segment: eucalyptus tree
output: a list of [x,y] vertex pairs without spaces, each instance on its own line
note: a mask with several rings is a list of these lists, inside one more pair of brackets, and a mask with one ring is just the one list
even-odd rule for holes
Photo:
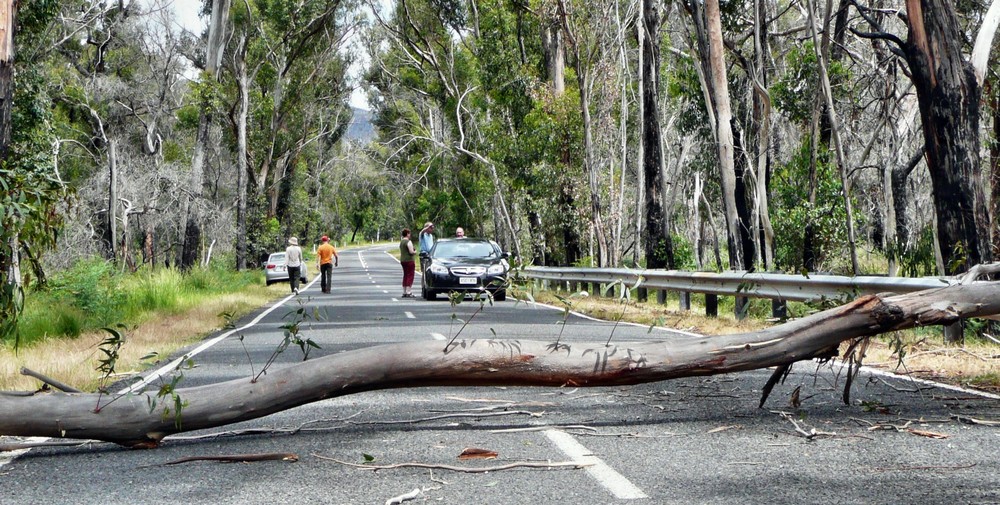
[[604,267],[610,264],[610,251],[607,236],[607,226],[599,181],[599,172],[598,161],[595,157],[594,134],[594,122],[591,111],[594,88],[600,77],[599,66],[603,61],[607,38],[604,30],[611,25],[610,20],[612,13],[611,2],[569,2],[565,0],[558,0],[559,12],[568,46],[568,51],[571,55],[570,62],[575,70],[583,129],[583,164],[588,183],[590,207],[591,231],[596,238],[598,249],[598,266]]
[[[306,147],[326,135],[344,130],[340,128],[317,130],[316,115],[305,114],[319,96],[340,96],[335,106],[345,108],[348,92],[345,75],[348,62],[342,48],[355,23],[352,2],[337,0],[314,0],[294,3],[278,0],[247,0],[232,4],[233,33],[225,57],[230,108],[229,123],[237,164],[237,268],[246,268],[248,256],[265,252],[266,242],[274,237],[262,237],[262,220],[276,218],[286,223],[283,232],[292,233],[303,230],[300,223],[288,223],[289,185],[300,167],[309,165],[303,158]],[[247,220],[247,195],[261,211],[252,223]]]
[[640,185],[643,189],[645,225],[644,255],[647,268],[675,268],[674,248],[670,232],[670,218],[665,209],[664,191],[665,187],[663,149],[659,104],[660,88],[660,23],[664,6],[657,0],[642,0],[640,21],[636,27],[640,46],[639,85],[641,92],[639,109],[641,142],[640,147],[643,176]]
[[701,68],[701,73],[711,122],[716,140],[723,207],[729,247],[729,268],[742,271],[753,264],[753,258],[747,257],[752,249],[748,234],[749,225],[745,206],[738,206],[738,176],[736,166],[735,140],[733,130],[733,117],[725,57],[720,4],[717,0],[708,0],[704,2],[689,2],[685,3],[694,23]]
[[[454,4],[431,1],[399,1],[390,16],[373,7],[377,22],[372,35],[382,47],[372,47],[372,58],[376,63],[368,77],[376,93],[375,112],[384,143],[390,144],[388,165],[403,168],[404,176],[423,187],[417,203],[423,217],[437,222],[467,219],[481,224],[484,214],[495,216],[494,233],[520,255],[519,223],[514,212],[503,157],[493,153],[494,142],[510,141],[517,132],[511,130],[523,117],[526,92],[518,58],[511,58],[519,44],[512,26],[518,21],[506,17],[502,3],[486,2],[476,8],[464,3]],[[484,182],[492,187],[490,192],[477,190]],[[511,65],[498,65],[491,74],[485,70],[502,61]],[[480,22],[499,29],[479,30]],[[459,221],[455,225],[474,225]]]
[[[202,227],[194,208],[201,199],[204,186],[204,169],[206,153],[209,148],[212,105],[208,103],[212,94],[207,92],[199,96],[201,103],[199,109],[195,143],[191,164],[189,191],[183,202],[183,212],[185,221],[183,241],[180,264],[181,268],[191,268],[195,263],[202,236]],[[206,85],[218,82],[218,75],[222,62],[225,36],[229,26],[228,22],[231,0],[210,0],[210,20],[206,36],[203,67],[201,79]]]
[[931,177],[936,218],[936,235],[942,257],[938,267],[945,273],[959,271],[972,265],[990,261],[993,256],[989,238],[990,224],[981,168],[979,126],[981,86],[972,63],[962,43],[963,37],[956,5],[948,0],[914,0],[906,2],[905,28],[908,36],[905,40],[885,29],[870,7],[856,4],[868,25],[866,30],[855,29],[856,34],[888,41],[895,53],[906,60],[919,102],[927,164]]
[[24,299],[22,257],[26,260],[37,281],[44,281],[45,277],[41,262],[41,255],[56,243],[62,219],[57,210],[66,193],[66,186],[52,155],[53,135],[50,95],[45,83],[45,71],[37,65],[51,50],[49,24],[59,13],[59,2],[33,2],[22,5],[11,1],[0,2],[0,156],[0,206],[3,210],[0,214],[0,340],[17,339],[16,330]]

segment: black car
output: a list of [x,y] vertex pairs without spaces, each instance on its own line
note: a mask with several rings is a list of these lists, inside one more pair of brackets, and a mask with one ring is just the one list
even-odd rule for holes
[[490,240],[469,238],[441,239],[436,242],[429,253],[429,261],[425,260],[422,281],[422,297],[427,300],[434,300],[438,293],[458,292],[481,293],[489,289],[495,301],[503,301],[506,297],[506,286],[509,264],[507,260],[510,254],[503,252],[498,244]]

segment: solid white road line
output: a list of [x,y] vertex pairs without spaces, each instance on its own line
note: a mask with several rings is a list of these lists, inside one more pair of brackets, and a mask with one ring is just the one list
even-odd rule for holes
[[572,435],[556,430],[545,430],[545,435],[572,460],[590,464],[585,469],[597,482],[607,489],[618,499],[644,499],[648,497],[644,492],[619,473],[613,469],[596,456],[588,449],[577,441]]
[[[5,465],[13,462],[17,457],[30,451],[30,449],[22,449],[18,450],[0,453],[0,470]],[[22,443],[41,443],[50,439],[43,437],[28,437],[20,441]]]
[[436,340],[442,340],[440,341],[446,340],[446,339],[445,335],[438,333],[431,333],[432,338]]
[[[297,295],[289,295],[264,311],[248,323],[238,328],[233,329],[204,342],[193,350],[157,370],[151,374],[145,376],[143,380],[134,384],[129,387],[118,392],[119,395],[129,394],[140,390],[147,385],[165,375],[169,374],[181,364],[232,335],[252,327],[258,323],[265,317],[295,297]],[[316,283],[319,278],[318,276],[306,285],[305,290]]]
[[416,319],[416,317],[412,312],[406,311],[405,314],[407,318],[412,319]]

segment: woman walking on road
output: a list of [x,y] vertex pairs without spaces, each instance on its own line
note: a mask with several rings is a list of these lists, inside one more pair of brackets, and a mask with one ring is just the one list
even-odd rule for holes
[[415,257],[416,253],[411,238],[411,232],[408,228],[404,228],[401,235],[400,250],[400,261],[403,271],[403,279],[402,283],[403,291],[402,297],[407,298],[415,297],[412,293],[412,286],[415,274]]

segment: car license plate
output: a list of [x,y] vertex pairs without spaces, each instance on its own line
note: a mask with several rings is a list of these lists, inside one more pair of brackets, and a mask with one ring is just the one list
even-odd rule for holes
[[460,277],[459,280],[459,284],[462,285],[476,285],[478,281],[478,278],[474,277]]

